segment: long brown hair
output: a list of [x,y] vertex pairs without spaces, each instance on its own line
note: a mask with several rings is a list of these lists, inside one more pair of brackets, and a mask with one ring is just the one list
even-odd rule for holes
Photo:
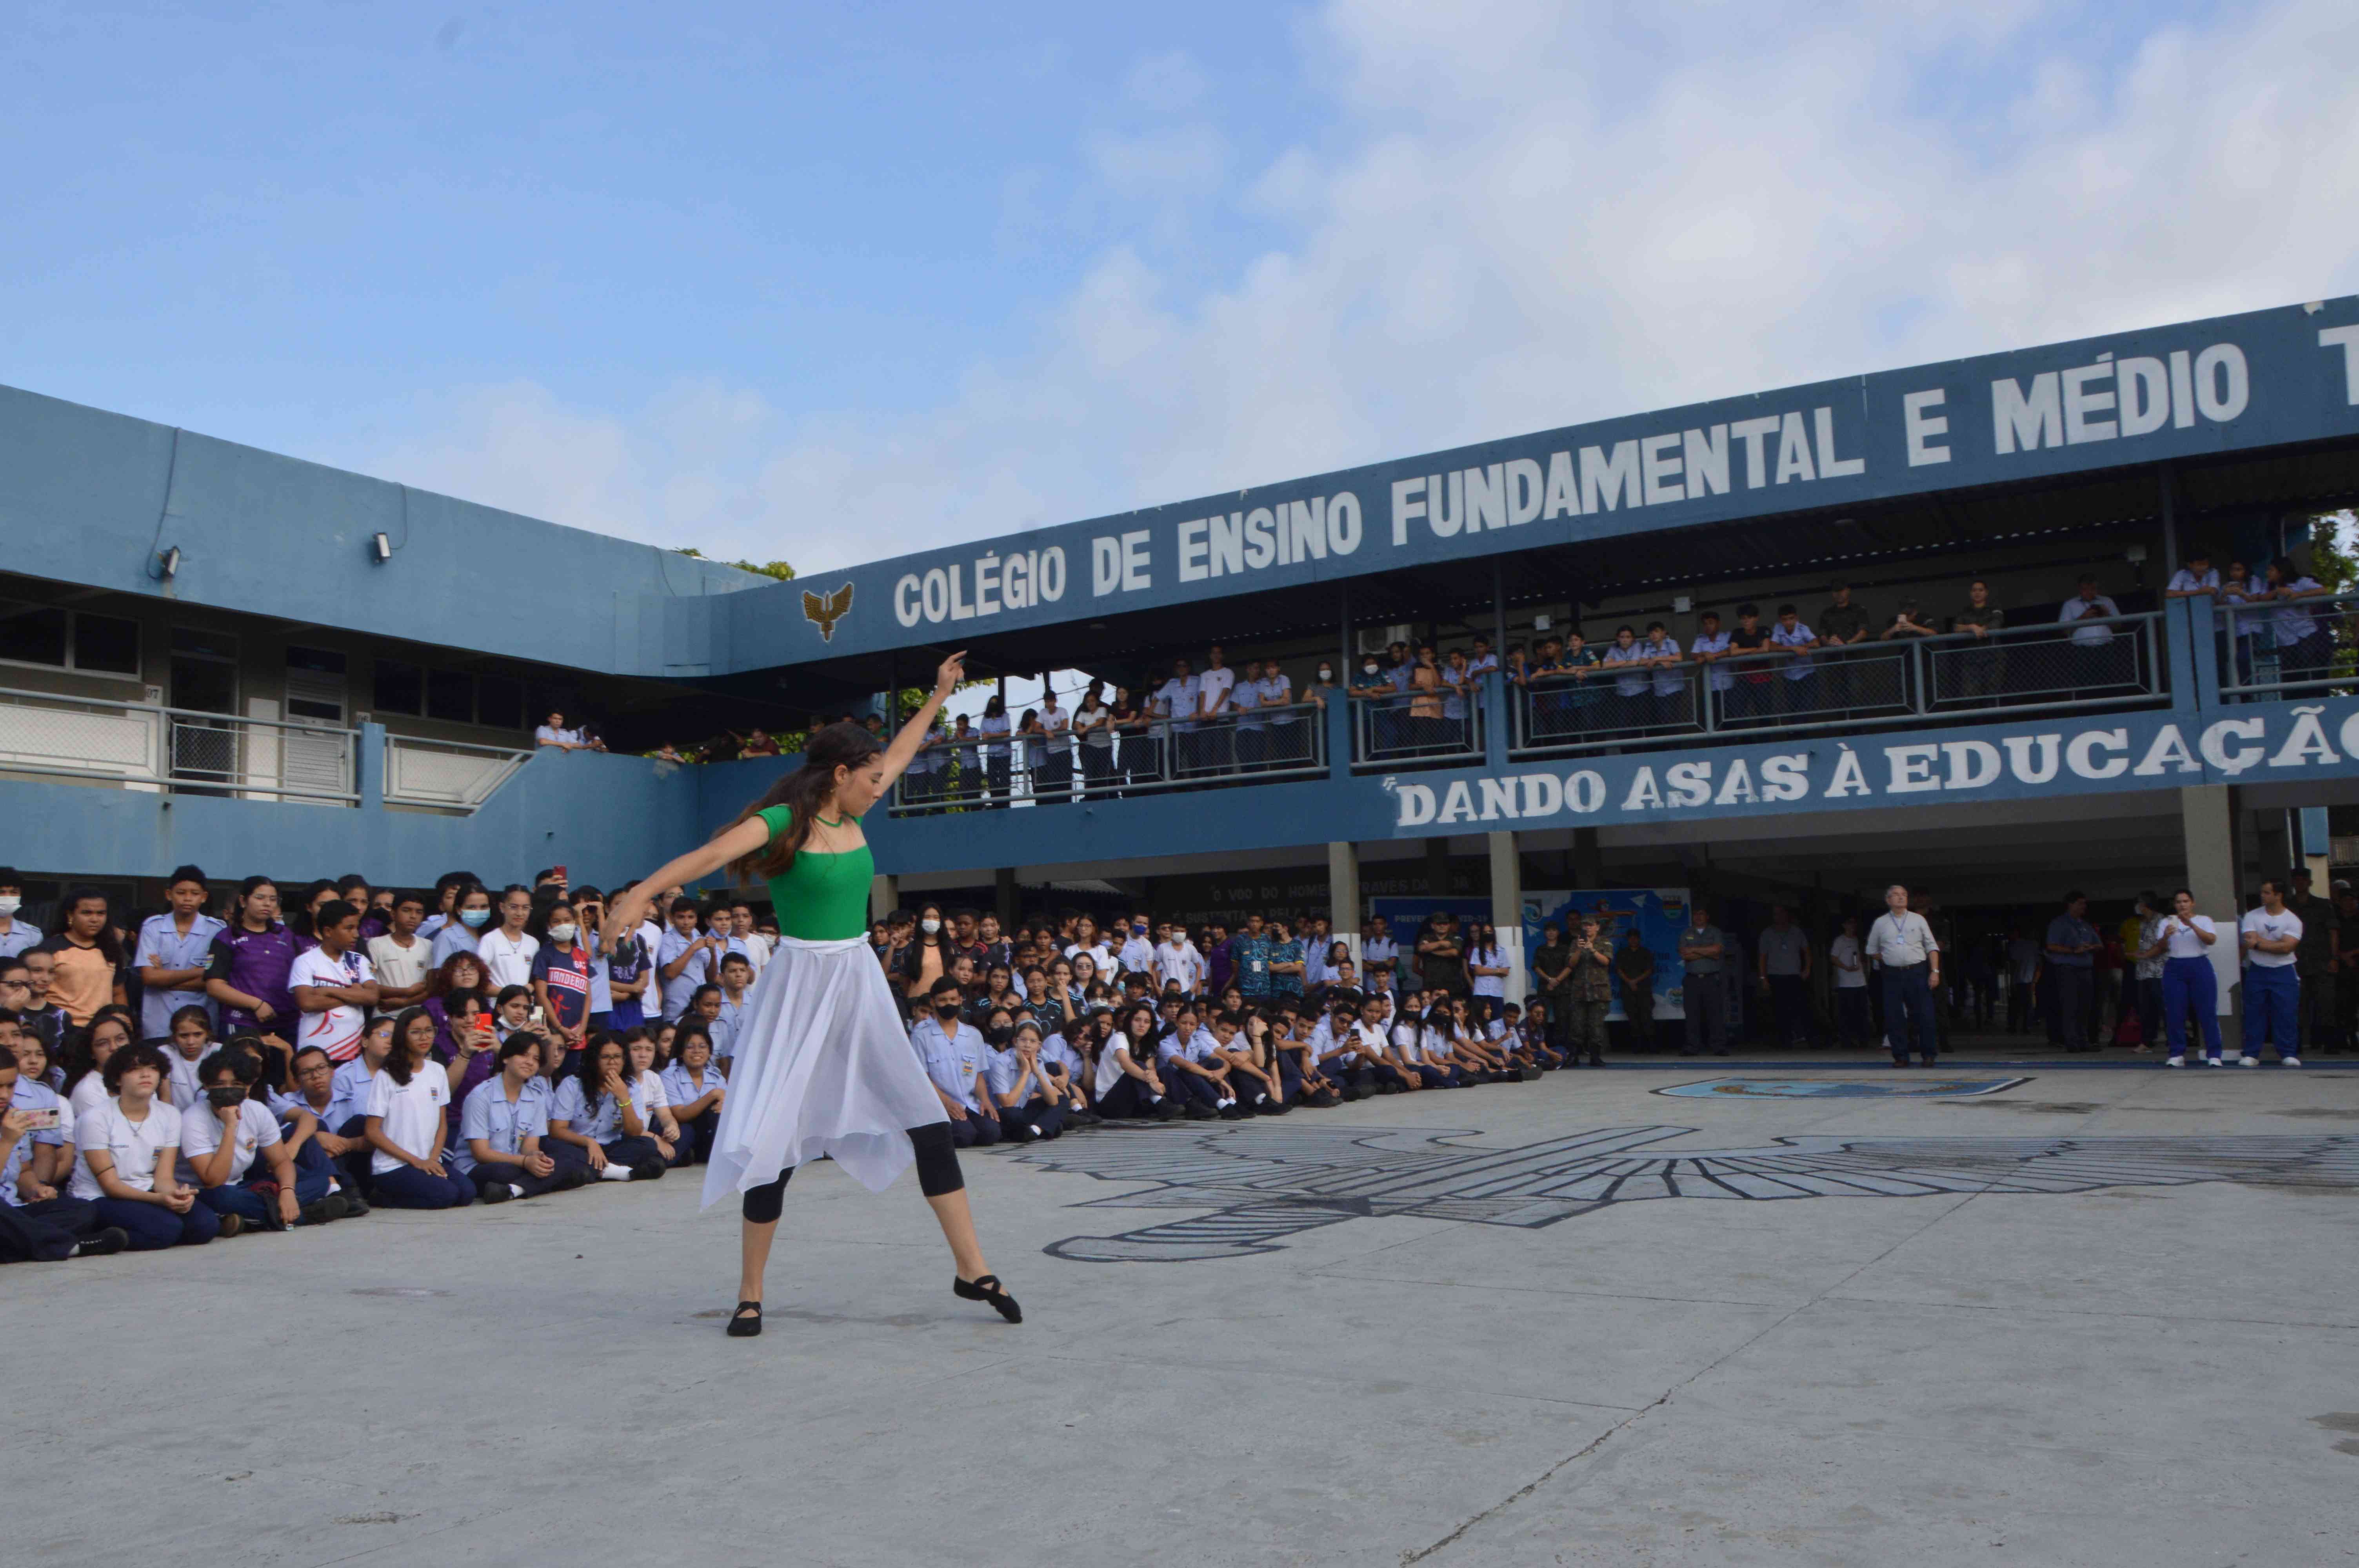
[[834,787],[836,768],[859,769],[885,749],[874,734],[857,723],[837,722],[820,728],[810,735],[801,767],[779,779],[714,836],[721,837],[769,807],[785,805],[792,813],[784,830],[774,833],[766,845],[731,865],[734,874],[766,880],[784,875],[807,839],[817,810]]

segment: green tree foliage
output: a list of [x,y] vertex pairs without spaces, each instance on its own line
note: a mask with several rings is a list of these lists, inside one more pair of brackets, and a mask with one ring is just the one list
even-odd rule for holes
[[[796,573],[790,563],[780,559],[759,564],[745,559],[721,563],[781,581],[794,579]],[[707,559],[699,549],[692,547],[681,547],[676,552],[687,557],[699,559]]]

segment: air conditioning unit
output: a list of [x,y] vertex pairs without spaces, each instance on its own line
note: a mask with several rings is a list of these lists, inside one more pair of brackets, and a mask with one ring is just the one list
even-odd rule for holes
[[1414,643],[1413,628],[1409,622],[1380,627],[1368,627],[1358,630],[1355,634],[1355,647],[1360,654],[1384,653],[1393,643]]

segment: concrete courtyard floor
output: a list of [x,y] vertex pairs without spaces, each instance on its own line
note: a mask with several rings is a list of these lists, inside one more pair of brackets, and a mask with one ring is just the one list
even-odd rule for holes
[[[760,1339],[724,1337],[736,1264],[734,1212],[697,1213],[692,1176],[447,1215],[397,1214],[168,1254],[7,1269],[0,1278],[7,1498],[0,1560],[12,1564],[2324,1564],[2359,1561],[2359,1069],[2325,1057],[2300,1071],[2127,1072],[1945,1062],[1941,1075],[1669,1062],[1228,1124],[1103,1130],[965,1161],[984,1244],[1027,1314],[1020,1327],[951,1296],[949,1260],[910,1177],[878,1197],[822,1165],[790,1187]],[[1983,1097],[1657,1095],[1716,1075],[1902,1087],[2029,1076]]]

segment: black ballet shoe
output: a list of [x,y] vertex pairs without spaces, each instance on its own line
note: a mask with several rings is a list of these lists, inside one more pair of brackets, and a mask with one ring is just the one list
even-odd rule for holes
[[[734,1337],[758,1336],[762,1331],[762,1303],[756,1301],[744,1301],[739,1303],[726,1327],[727,1336]],[[744,1315],[749,1307],[753,1310],[750,1317]]]
[[1010,1324],[1021,1324],[1022,1313],[1015,1299],[1006,1293],[995,1275],[985,1274],[972,1281],[954,1279],[954,1293],[961,1298],[986,1302]]

